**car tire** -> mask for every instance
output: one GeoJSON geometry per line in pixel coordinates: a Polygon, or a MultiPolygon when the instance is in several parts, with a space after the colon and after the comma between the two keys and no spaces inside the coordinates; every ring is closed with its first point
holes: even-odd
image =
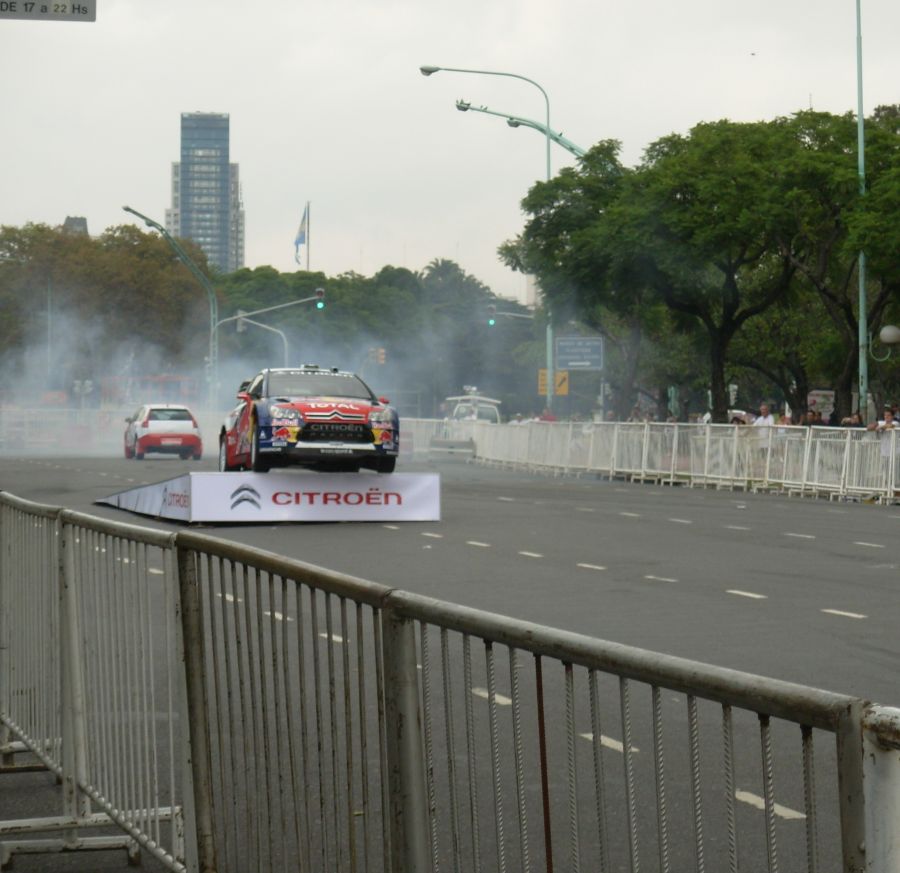
{"type": "Polygon", "coordinates": [[[250,464],[252,472],[265,473],[269,472],[270,467],[270,463],[268,459],[261,456],[259,450],[259,427],[255,421],[253,427],[253,434],[251,444],[251,455],[250,464]]]}
{"type": "Polygon", "coordinates": [[[393,473],[395,469],[397,460],[396,456],[388,456],[377,459],[376,470],[379,473],[384,473],[386,474],[393,473]]]}
{"type": "Polygon", "coordinates": [[[126,442],[124,449],[124,455],[125,459],[133,459],[133,451],[126,442]]]}
{"type": "Polygon", "coordinates": [[[197,452],[192,455],[192,459],[195,461],[200,461],[202,458],[202,454],[201,452],[197,452]]]}
{"type": "Polygon", "coordinates": [[[189,460],[193,453],[189,450],[185,450],[178,453],[181,460],[189,460]]]}
{"type": "Polygon", "coordinates": [[[136,438],[135,440],[132,452],[134,459],[139,461],[143,460],[145,455],[143,451],[139,451],[138,442],[136,438]]]}
{"type": "Polygon", "coordinates": [[[218,470],[221,472],[231,472],[237,469],[235,466],[230,466],[227,462],[227,450],[226,441],[223,435],[219,442],[218,465],[218,470]]]}

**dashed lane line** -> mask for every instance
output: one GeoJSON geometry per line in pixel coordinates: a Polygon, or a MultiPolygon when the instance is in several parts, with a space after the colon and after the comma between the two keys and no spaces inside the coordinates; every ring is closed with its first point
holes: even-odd
{"type": "Polygon", "coordinates": [[[394,525],[387,524],[383,525],[384,528],[390,530],[398,530],[401,528],[397,525],[394,525]]]}
{"type": "Polygon", "coordinates": [[[737,525],[724,525],[725,529],[741,531],[748,531],[752,529],[749,527],[737,525]]]}
{"type": "Polygon", "coordinates": [[[859,620],[866,619],[867,615],[847,611],[832,609],[821,609],[820,611],[827,614],[859,620]]]}
{"type": "Polygon", "coordinates": [[[442,539],[444,535],[440,534],[431,532],[421,532],[421,536],[429,538],[438,539],[442,539]]]}
{"type": "MultiPolygon", "coordinates": [[[[600,744],[605,747],[611,749],[620,753],[624,753],[624,746],[622,742],[601,734],[600,740],[600,744]]],[[[593,732],[579,733],[580,737],[593,743],[593,732]]],[[[632,753],[638,753],[640,749],[632,745],[630,749],[632,753]]]]}
{"type": "Polygon", "coordinates": [[[577,507],[575,510],[579,512],[592,513],[596,512],[596,509],[591,507],[577,507]]]}
{"type": "Polygon", "coordinates": [[[503,502],[515,502],[515,498],[502,496],[498,496],[496,500],[503,502]]]}
{"type": "Polygon", "coordinates": [[[603,571],[607,569],[605,566],[588,563],[578,563],[576,566],[580,568],[598,571],[603,571]]]}
{"type": "Polygon", "coordinates": [[[216,592],[216,596],[230,603],[238,603],[242,602],[242,598],[238,598],[231,594],[226,593],[224,594],[216,592]]]}
{"type": "Polygon", "coordinates": [[[337,644],[341,644],[345,641],[342,636],[333,633],[330,635],[326,632],[321,632],[317,635],[321,638],[328,640],[330,639],[333,643],[337,644]]]}
{"type": "Polygon", "coordinates": [[[483,548],[490,548],[492,544],[478,541],[470,540],[465,542],[466,544],[474,547],[483,548]]]}
{"type": "Polygon", "coordinates": [[[520,551],[517,553],[521,556],[532,558],[544,558],[543,554],[529,551],[520,551]]]}
{"type": "Polygon", "coordinates": [[[735,589],[728,589],[725,593],[752,599],[768,599],[769,596],[751,592],[735,589]]]}
{"type": "Polygon", "coordinates": [[[885,548],[885,545],[861,541],[854,541],[854,545],[865,547],[874,548],[885,548]]]}
{"type": "Polygon", "coordinates": [[[817,539],[815,535],[797,533],[789,532],[785,532],[783,536],[801,539],[807,539],[812,540],[817,539]]]}
{"type": "Polygon", "coordinates": [[[149,568],[148,573],[155,575],[164,575],[164,570],[157,568],[149,568]]]}
{"type": "Polygon", "coordinates": [[[285,616],[281,613],[276,611],[264,611],[262,615],[269,617],[273,617],[279,621],[293,622],[295,620],[289,616],[285,616]]]}
{"type": "MultiPolygon", "coordinates": [[[[735,791],[735,798],[739,801],[746,803],[758,809],[765,810],[765,802],[763,798],[750,792],[740,790],[735,791]]],[[[787,820],[802,820],[806,818],[805,814],[779,804],[775,802],[773,809],[775,815],[787,820]]]]}
{"type": "Polygon", "coordinates": [[[619,512],[619,515],[624,517],[639,518],[642,516],[639,513],[627,512],[622,511],[624,512],[619,512]]]}
{"type": "Polygon", "coordinates": [[[679,518],[669,518],[668,521],[672,523],[683,524],[689,525],[693,523],[692,520],[685,519],[679,518]]]}
{"type": "MultiPolygon", "coordinates": [[[[490,697],[488,689],[481,687],[472,687],[472,694],[477,697],[487,700],[489,700],[490,697]]],[[[503,706],[510,706],[512,702],[511,698],[495,692],[494,696],[495,704],[503,706]]]]}
{"type": "Polygon", "coordinates": [[[646,575],[642,578],[652,581],[657,581],[669,583],[675,583],[679,581],[674,578],[666,577],[662,577],[654,575],[646,575]]]}

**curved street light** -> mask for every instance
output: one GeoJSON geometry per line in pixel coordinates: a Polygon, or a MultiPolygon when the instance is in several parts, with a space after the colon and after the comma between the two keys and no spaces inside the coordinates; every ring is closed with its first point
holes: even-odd
{"type": "MultiPolygon", "coordinates": [[[[548,95],[544,88],[536,81],[523,75],[502,71],[485,70],[464,68],[454,68],[432,65],[421,65],[419,68],[422,75],[427,77],[441,71],[494,76],[517,79],[531,84],[541,92],[545,102],[545,117],[544,130],[546,141],[546,181],[550,181],[552,177],[551,170],[551,144],[550,104],[548,95]]],[[[547,407],[552,408],[554,384],[552,315],[548,304],[547,310],[546,345],[547,373],[547,407]]]]}
{"type": "Polygon", "coordinates": [[[465,112],[469,110],[488,114],[505,119],[508,125],[513,128],[526,127],[536,130],[543,134],[575,156],[580,158],[586,154],[586,150],[567,139],[560,133],[553,130],[548,130],[543,123],[537,121],[492,110],[485,106],[474,106],[469,102],[461,99],[456,101],[456,109],[465,112]]]}

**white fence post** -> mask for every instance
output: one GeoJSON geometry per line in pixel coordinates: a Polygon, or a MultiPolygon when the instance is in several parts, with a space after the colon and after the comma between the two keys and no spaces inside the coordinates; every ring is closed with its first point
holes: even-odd
{"type": "Polygon", "coordinates": [[[872,705],[867,709],[863,721],[863,757],[866,831],[866,870],[872,873],[893,873],[900,870],[900,709],[872,705]]]}

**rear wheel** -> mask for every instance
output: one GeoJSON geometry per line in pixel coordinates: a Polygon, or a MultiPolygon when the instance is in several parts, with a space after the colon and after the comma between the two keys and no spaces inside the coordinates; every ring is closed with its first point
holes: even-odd
{"type": "Polygon", "coordinates": [[[377,459],[376,471],[379,473],[393,473],[396,466],[396,456],[388,456],[377,459]]]}
{"type": "Polygon", "coordinates": [[[139,461],[144,459],[144,452],[139,450],[139,445],[137,439],[135,439],[132,450],[132,454],[135,459],[139,461]]]}
{"type": "Polygon", "coordinates": [[[269,472],[270,467],[270,463],[268,459],[261,456],[259,450],[259,430],[258,426],[254,421],[253,430],[253,434],[251,444],[251,468],[252,472],[265,473],[269,472]]]}

